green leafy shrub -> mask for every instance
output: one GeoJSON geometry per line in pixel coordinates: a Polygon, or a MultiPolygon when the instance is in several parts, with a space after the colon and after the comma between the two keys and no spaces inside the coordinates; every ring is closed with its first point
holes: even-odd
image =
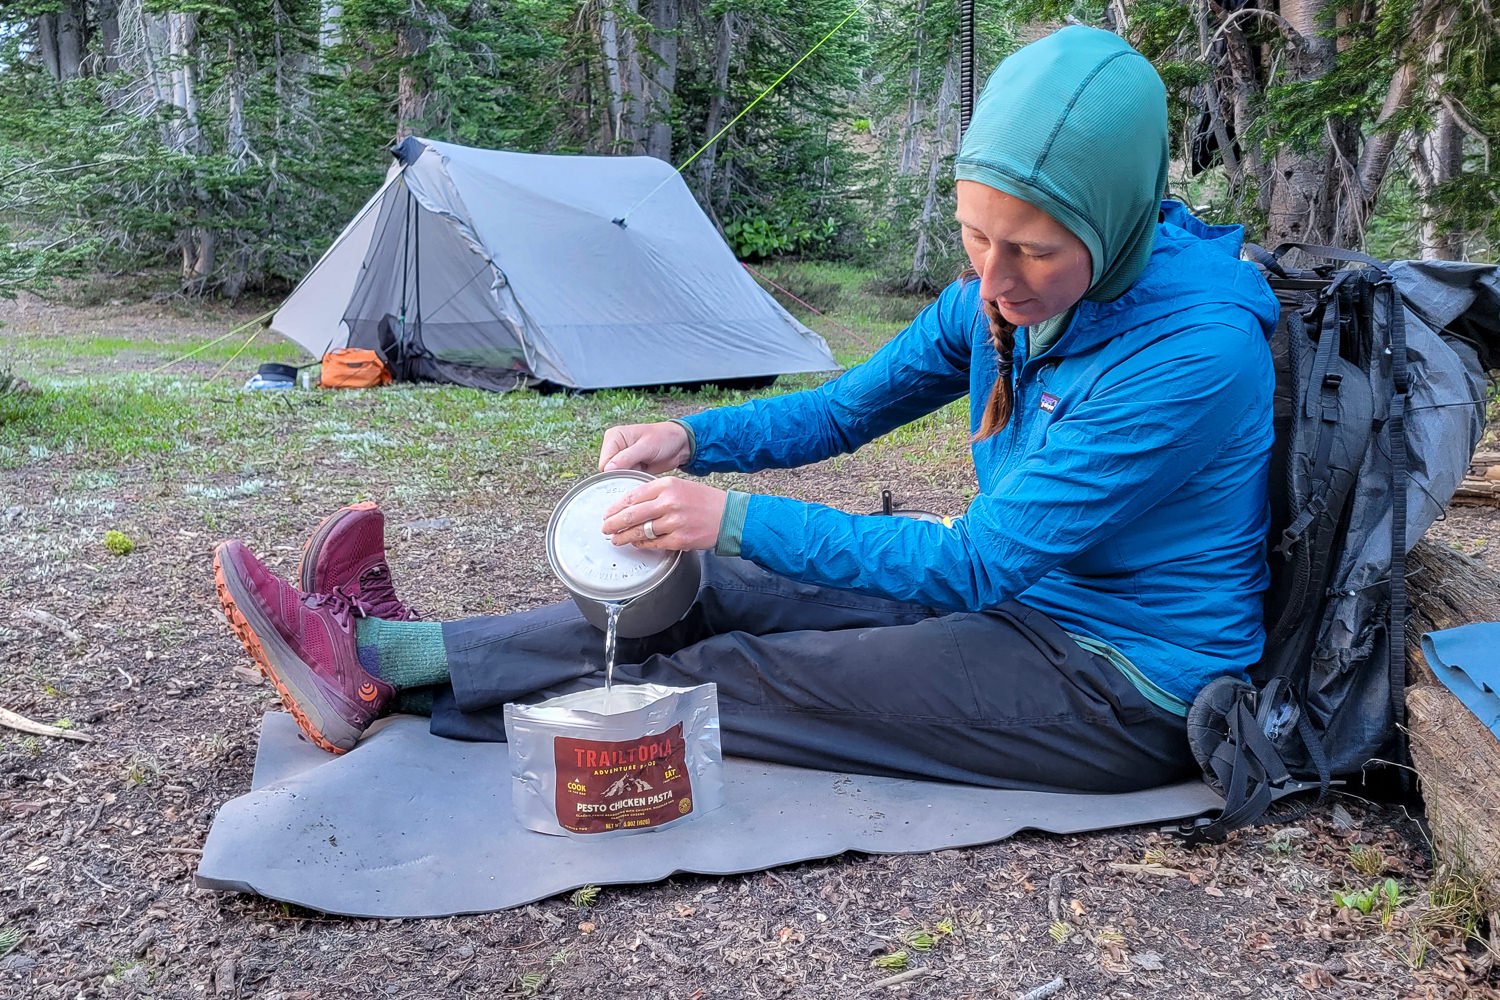
{"type": "Polygon", "coordinates": [[[833,218],[824,218],[815,222],[807,219],[792,219],[774,220],[763,215],[754,215],[733,220],[724,227],[724,234],[738,257],[755,260],[782,254],[811,254],[821,249],[836,233],[837,225],[833,218]]]}
{"type": "Polygon", "coordinates": [[[117,556],[124,556],[133,552],[135,548],[135,543],[121,531],[109,529],[104,536],[104,547],[110,553],[117,556]]]}

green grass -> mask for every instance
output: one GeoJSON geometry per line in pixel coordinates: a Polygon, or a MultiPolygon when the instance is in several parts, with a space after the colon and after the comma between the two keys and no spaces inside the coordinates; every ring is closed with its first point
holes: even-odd
{"type": "Polygon", "coordinates": [[[455,387],[404,387],[348,392],[247,393],[230,386],[162,376],[126,375],[58,382],[38,394],[0,398],[0,468],[13,468],[65,454],[76,468],[106,470],[141,461],[191,468],[198,476],[230,473],[264,464],[292,468],[328,454],[369,467],[422,468],[433,474],[470,475],[500,462],[533,467],[541,474],[559,466],[574,469],[593,454],[602,431],[611,424],[655,418],[661,407],[645,393],[611,392],[584,396],[519,393],[499,395],[455,387]]]}
{"type": "MultiPolygon", "coordinates": [[[[209,328],[204,335],[172,344],[137,342],[124,337],[71,335],[23,338],[17,369],[39,392],[0,395],[0,470],[45,466],[56,459],[65,462],[69,481],[84,492],[108,494],[125,479],[145,475],[196,507],[209,528],[224,501],[283,488],[314,464],[351,477],[369,473],[396,484],[403,497],[416,498],[482,482],[494,469],[554,482],[585,475],[593,469],[602,432],[611,426],[820,385],[826,375],[789,376],[768,390],[751,393],[713,389],[695,393],[618,390],[585,394],[491,393],[451,386],[406,385],[366,391],[244,392],[241,379],[266,357],[296,358],[297,346],[264,335],[224,376],[212,382],[196,373],[112,371],[107,363],[79,376],[80,361],[146,353],[169,361],[220,334],[209,328]]],[[[924,303],[872,293],[870,273],[839,265],[800,262],[770,266],[776,281],[819,305],[827,320],[794,305],[799,316],[824,333],[842,364],[856,364],[905,325],[924,303]]],[[[936,466],[967,460],[967,409],[962,401],[893,433],[872,447],[936,466]]],[[[229,357],[242,342],[237,336],[197,356],[197,360],[229,357]]],[[[203,327],[224,325],[209,315],[203,327]]]]}
{"type": "Polygon", "coordinates": [[[304,365],[310,360],[300,346],[279,336],[265,332],[257,333],[253,342],[245,346],[249,331],[213,343],[229,329],[210,331],[204,335],[180,340],[153,340],[112,335],[66,334],[55,336],[13,336],[10,343],[11,361],[35,373],[49,373],[88,367],[83,362],[122,359],[144,360],[165,365],[196,351],[191,360],[199,364],[221,365],[234,359],[231,372],[248,377],[262,361],[304,365]]]}
{"type": "Polygon", "coordinates": [[[847,366],[858,362],[907,325],[929,300],[919,297],[897,296],[874,291],[877,276],[872,272],[844,264],[812,261],[780,261],[755,266],[754,276],[799,320],[826,339],[837,361],[847,366]],[[767,283],[767,279],[801,299],[805,306],[767,283]]]}

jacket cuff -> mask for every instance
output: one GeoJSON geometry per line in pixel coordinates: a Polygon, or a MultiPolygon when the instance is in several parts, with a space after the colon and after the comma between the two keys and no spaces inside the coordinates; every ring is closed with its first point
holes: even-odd
{"type": "Polygon", "coordinates": [[[685,470],[692,462],[697,450],[696,434],[690,423],[680,418],[672,418],[668,421],[683,427],[688,437],[689,451],[687,459],[680,464],[679,468],[685,470]]]}
{"type": "Polygon", "coordinates": [[[739,556],[750,499],[750,494],[731,490],[727,494],[725,507],[721,520],[717,542],[714,551],[717,556],[739,556]]]}

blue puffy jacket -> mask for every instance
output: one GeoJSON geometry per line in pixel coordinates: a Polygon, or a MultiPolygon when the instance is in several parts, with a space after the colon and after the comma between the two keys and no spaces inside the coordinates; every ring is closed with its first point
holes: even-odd
{"type": "MultiPolygon", "coordinates": [[[[1001,433],[971,445],[980,490],[965,514],[950,525],[851,513],[786,497],[751,496],[739,551],[743,557],[796,580],[972,612],[1015,598],[1047,614],[1070,632],[1112,645],[1154,685],[1186,703],[1216,675],[1242,674],[1261,652],[1268,478],[1274,380],[1268,343],[1279,305],[1254,266],[1238,260],[1242,229],[1207,226],[1169,200],[1146,270],[1123,296],[1109,303],[1081,301],[1067,330],[1040,357],[1027,357],[1025,330],[1018,331],[1013,420],[1001,433]]],[[[998,368],[974,281],[956,282],[868,361],[814,390],[703,412],[687,419],[696,440],[691,473],[798,466],[844,453],[968,393],[972,427],[976,427],[998,368]]]]}

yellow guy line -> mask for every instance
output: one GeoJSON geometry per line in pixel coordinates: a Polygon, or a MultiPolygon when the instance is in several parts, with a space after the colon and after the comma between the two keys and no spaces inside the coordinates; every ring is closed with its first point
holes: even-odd
{"type": "MultiPolygon", "coordinates": [[[[774,81],[759,95],[736,115],[675,170],[673,176],[682,172],[783,81],[860,11],[864,8],[868,0],[860,0],[849,12],[813,46],[774,81]]],[[[623,228],[626,220],[634,211],[652,197],[663,186],[671,180],[670,175],[660,183],[621,216],[613,221],[623,228]]]]}
{"type": "MultiPolygon", "coordinates": [[[[219,337],[192,350],[187,353],[152,370],[148,374],[157,374],[212,347],[246,329],[263,323],[275,314],[274,309],[236,327],[219,337]]],[[[251,334],[252,341],[259,331],[251,334]]],[[[244,350],[243,346],[240,351],[244,350]]]]}
{"type": "Polygon", "coordinates": [[[214,381],[243,353],[259,334],[260,330],[252,330],[251,334],[239,348],[215,371],[213,375],[209,377],[209,381],[214,381]]]}

